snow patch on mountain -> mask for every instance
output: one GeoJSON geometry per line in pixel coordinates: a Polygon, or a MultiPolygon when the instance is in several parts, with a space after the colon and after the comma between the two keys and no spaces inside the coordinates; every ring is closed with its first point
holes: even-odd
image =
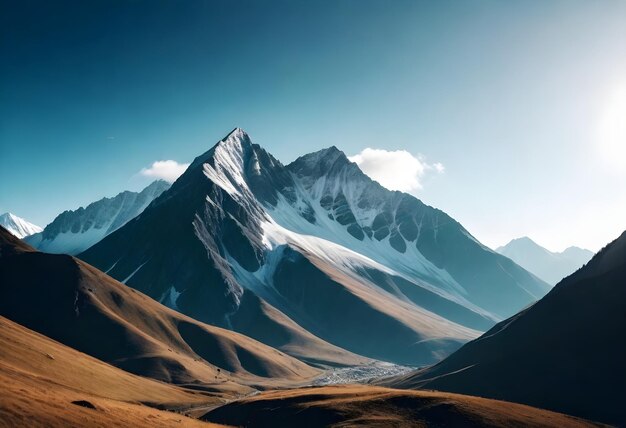
{"type": "Polygon", "coordinates": [[[329,264],[340,268],[343,272],[358,281],[365,282],[362,273],[366,269],[373,269],[391,275],[401,277],[415,285],[461,305],[470,310],[494,320],[500,319],[465,299],[466,292],[447,272],[432,265],[416,248],[411,246],[407,252],[401,253],[394,251],[385,240],[379,242],[375,240],[364,242],[358,240],[348,233],[345,228],[335,222],[329,221],[327,225],[323,216],[323,225],[312,225],[300,217],[287,215],[281,216],[276,214],[282,210],[289,210],[290,206],[283,202],[278,205],[279,209],[269,211],[270,220],[262,223],[263,241],[269,250],[275,252],[267,258],[269,266],[263,266],[260,272],[263,278],[270,278],[269,272],[273,272],[272,266],[282,259],[282,255],[275,250],[286,246],[291,246],[306,254],[311,254],[329,264]],[[273,220],[277,218],[284,221],[289,219],[290,229],[273,220]],[[415,278],[424,278],[429,280],[420,281],[415,278]]]}
{"type": "Polygon", "coordinates": [[[171,286],[158,301],[162,304],[174,310],[178,310],[176,302],[178,298],[182,293],[177,291],[174,286],[171,286]]]}
{"type": "MultiPolygon", "coordinates": [[[[404,276],[436,280],[439,287],[428,286],[439,293],[443,288],[452,295],[462,295],[467,292],[444,270],[437,268],[420,253],[415,246],[408,246],[406,253],[396,252],[389,244],[389,237],[380,241],[366,237],[363,241],[357,239],[348,232],[346,227],[329,218],[327,214],[321,207],[318,196],[307,205],[312,207],[316,215],[316,223],[312,224],[294,212],[294,207],[281,197],[276,207],[268,209],[268,215],[277,224],[282,226],[285,231],[296,232],[289,235],[296,244],[299,240],[294,238],[295,234],[319,237],[328,242],[333,242],[352,251],[351,252],[375,263],[382,269],[404,276]]],[[[377,213],[372,210],[357,211],[364,222],[375,217],[377,213]]],[[[300,198],[307,197],[300,192],[300,198]]],[[[271,227],[267,226],[267,230],[271,230],[271,227]]]]}
{"type": "MultiPolygon", "coordinates": [[[[244,191],[250,192],[245,176],[245,157],[250,147],[250,143],[247,134],[239,128],[235,128],[225,139],[220,141],[213,149],[213,155],[209,162],[203,163],[203,171],[206,177],[208,178],[232,196],[241,198],[244,191]]],[[[260,174],[260,166],[255,154],[252,153],[253,158],[252,171],[257,174],[260,174]]]]}
{"type": "Polygon", "coordinates": [[[68,231],[59,233],[52,239],[45,239],[42,232],[29,238],[28,243],[43,252],[58,254],[77,254],[102,239],[107,235],[107,230],[111,222],[108,222],[105,227],[99,228],[94,227],[80,232],[76,232],[68,231]]]}
{"type": "Polygon", "coordinates": [[[127,277],[124,280],[120,281],[124,284],[125,284],[149,261],[146,261],[140,265],[127,277]]]}

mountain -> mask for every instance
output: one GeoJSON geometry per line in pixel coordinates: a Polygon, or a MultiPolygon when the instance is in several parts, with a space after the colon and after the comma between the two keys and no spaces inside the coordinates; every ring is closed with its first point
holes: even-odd
{"type": "Polygon", "coordinates": [[[0,225],[6,229],[15,236],[21,239],[26,237],[37,233],[42,231],[42,228],[27,221],[11,213],[8,212],[0,215],[0,225]]]}
{"type": "Polygon", "coordinates": [[[522,237],[511,241],[506,245],[496,249],[497,252],[507,257],[545,281],[550,284],[555,284],[581,267],[593,257],[594,253],[588,250],[575,247],[570,247],[560,253],[551,252],[537,244],[528,237],[522,237]]]}
{"type": "Polygon", "coordinates": [[[556,285],[545,297],[533,305],[499,324],[479,338],[469,343],[437,365],[410,375],[383,382],[395,387],[435,389],[523,403],[620,426],[626,426],[626,363],[626,231],[619,238],[608,245],[596,255],[582,268],[556,285]]]}
{"type": "Polygon", "coordinates": [[[141,213],[156,197],[169,188],[169,183],[162,180],[156,180],[140,192],[125,191],[112,198],[104,198],[90,204],[85,208],[81,207],[76,210],[64,211],[42,230],[25,239],[27,243],[42,251],[58,254],[64,253],[74,255],[85,250],[141,213]]]}
{"type": "Polygon", "coordinates": [[[37,426],[53,427],[84,426],[100,427],[111,426],[170,426],[184,422],[184,426],[207,426],[197,421],[172,412],[160,411],[154,407],[165,409],[220,402],[218,398],[209,397],[203,392],[186,389],[133,375],[59,343],[0,316],[0,383],[2,387],[2,398],[0,402],[0,425],[4,427],[37,426]]]}
{"type": "Polygon", "coordinates": [[[301,427],[305,428],[328,427],[471,427],[475,428],[496,427],[534,427],[551,428],[597,427],[598,424],[561,414],[518,404],[487,399],[433,391],[405,391],[362,385],[342,385],[266,392],[229,403],[205,414],[200,419],[235,426],[264,427],[301,427]]]}
{"type": "Polygon", "coordinates": [[[372,180],[335,147],[304,156],[285,166],[251,140],[243,130],[237,128],[205,153],[197,157],[181,177],[136,218],[78,256],[121,281],[198,320],[238,331],[312,364],[340,366],[339,347],[365,357],[405,364],[429,364],[437,361],[494,324],[543,296],[550,286],[511,261],[482,245],[454,219],[407,194],[389,191],[372,180]]]}
{"type": "Polygon", "coordinates": [[[305,380],[317,375],[319,371],[275,349],[237,333],[201,323],[165,307],[146,296],[120,283],[72,256],[40,253],[0,228],[0,315],[70,347],[131,373],[175,384],[196,384],[198,388],[226,392],[230,391],[249,392],[250,388],[244,385],[281,384],[305,380]]]}

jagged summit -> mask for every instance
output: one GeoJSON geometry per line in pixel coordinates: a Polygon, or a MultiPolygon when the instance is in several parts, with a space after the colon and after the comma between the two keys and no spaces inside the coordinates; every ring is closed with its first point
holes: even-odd
{"type": "Polygon", "coordinates": [[[250,142],[250,138],[247,132],[241,128],[237,127],[236,127],[221,140],[223,142],[233,139],[244,140],[246,140],[250,142]]]}
{"type": "Polygon", "coordinates": [[[317,151],[306,154],[299,157],[293,162],[298,162],[298,160],[305,160],[309,162],[319,160],[325,160],[331,162],[333,162],[339,158],[343,158],[347,159],[346,155],[339,149],[334,145],[326,148],[321,149],[317,151]]]}
{"type": "Polygon", "coordinates": [[[215,144],[214,149],[221,149],[233,152],[233,151],[241,153],[248,151],[252,149],[252,142],[249,135],[242,129],[237,127],[235,128],[222,139],[219,142],[215,144]]]}
{"type": "Polygon", "coordinates": [[[288,165],[287,169],[301,181],[305,188],[310,189],[316,187],[317,196],[322,198],[323,194],[332,194],[332,198],[336,197],[340,187],[346,187],[338,183],[352,183],[348,187],[354,188],[355,187],[362,188],[372,182],[372,181],[355,163],[351,162],[345,154],[335,146],[330,147],[300,157],[288,165]]]}
{"type": "Polygon", "coordinates": [[[183,184],[175,184],[173,188],[185,187],[203,176],[239,201],[256,197],[262,201],[275,205],[277,201],[277,192],[292,185],[291,178],[281,163],[259,145],[253,144],[248,134],[242,128],[235,128],[208,151],[196,158],[186,172],[179,180],[183,184]]]}
{"type": "Polygon", "coordinates": [[[299,175],[322,175],[329,172],[334,169],[342,167],[351,163],[343,152],[333,145],[333,146],[311,153],[299,157],[287,166],[291,171],[299,175]]]}
{"type": "Polygon", "coordinates": [[[191,170],[211,160],[217,151],[222,150],[233,152],[241,152],[251,147],[252,144],[249,136],[242,128],[236,127],[204,153],[196,157],[189,168],[191,170]]]}

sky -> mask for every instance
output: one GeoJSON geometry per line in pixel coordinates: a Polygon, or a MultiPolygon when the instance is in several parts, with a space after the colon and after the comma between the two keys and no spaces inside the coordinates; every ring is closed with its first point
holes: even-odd
{"type": "Polygon", "coordinates": [[[254,140],[286,164],[301,155],[335,144],[383,185],[412,193],[426,203],[446,211],[486,245],[495,247],[523,235],[556,252],[573,244],[596,251],[626,230],[626,1],[389,1],[385,0],[271,1],[23,1],[4,4],[0,27],[0,212],[9,211],[43,227],[60,213],[127,189],[139,190],[157,176],[173,180],[189,163],[235,127],[244,128],[254,140]]]}

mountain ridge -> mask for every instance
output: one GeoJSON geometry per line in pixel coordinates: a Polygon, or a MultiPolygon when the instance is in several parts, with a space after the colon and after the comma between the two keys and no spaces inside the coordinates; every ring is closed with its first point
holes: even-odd
{"type": "Polygon", "coordinates": [[[112,197],[106,197],[74,210],[66,210],[60,214],[40,232],[25,238],[26,242],[38,249],[50,253],[65,253],[73,255],[85,250],[141,213],[156,197],[169,188],[169,184],[162,180],[156,180],[139,192],[123,191],[112,197]]]}
{"type": "Polygon", "coordinates": [[[562,279],[575,271],[581,267],[593,257],[594,253],[588,250],[573,246],[567,248],[561,252],[552,252],[541,246],[528,237],[520,237],[512,240],[504,246],[498,247],[495,251],[511,259],[518,264],[536,275],[551,284],[555,284],[562,279]]]}

